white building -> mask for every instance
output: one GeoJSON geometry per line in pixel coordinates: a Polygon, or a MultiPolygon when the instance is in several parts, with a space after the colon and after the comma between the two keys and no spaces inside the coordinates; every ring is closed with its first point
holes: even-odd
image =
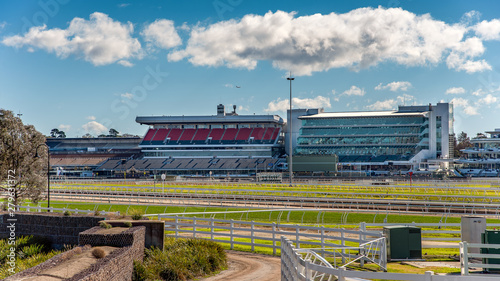
{"type": "MultiPolygon", "coordinates": [[[[444,163],[453,157],[453,105],[446,103],[438,103],[437,105],[415,106],[399,106],[398,110],[388,111],[353,112],[326,112],[322,109],[292,109],[293,155],[327,155],[336,154],[339,158],[339,163],[343,164],[347,163],[355,165],[398,165],[413,168],[428,166],[431,159],[435,163],[444,163]]],[[[286,143],[289,139],[287,131],[285,138],[286,143]]],[[[284,145],[288,149],[288,142],[284,145]]]]}

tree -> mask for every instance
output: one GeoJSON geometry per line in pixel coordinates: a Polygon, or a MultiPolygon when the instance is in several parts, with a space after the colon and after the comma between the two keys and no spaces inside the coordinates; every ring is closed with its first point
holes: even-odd
{"type": "Polygon", "coordinates": [[[86,134],[81,137],[83,138],[93,138],[93,137],[90,133],[86,133],[86,134]]]}
{"type": "Polygon", "coordinates": [[[461,150],[473,146],[470,140],[470,139],[466,133],[462,131],[459,135],[457,139],[457,144],[455,147],[455,155],[456,157],[460,157],[463,156],[463,152],[462,154],[461,150]]]}
{"type": "Polygon", "coordinates": [[[55,128],[53,129],[52,129],[50,133],[50,137],[54,138],[58,137],[58,135],[60,131],[56,128],[55,128]]]}
{"type": "Polygon", "coordinates": [[[112,127],[109,131],[109,136],[112,137],[117,137],[119,134],[119,132],[113,128],[112,127]]]}
{"type": "Polygon", "coordinates": [[[481,133],[477,133],[476,137],[474,138],[476,139],[480,139],[487,138],[487,136],[485,134],[481,133]]]}
{"type": "Polygon", "coordinates": [[[66,136],[65,132],[56,128],[55,128],[53,129],[52,129],[50,133],[50,137],[55,138],[66,138],[66,136]]]}
{"type": "Polygon", "coordinates": [[[0,188],[9,192],[9,197],[13,198],[13,204],[20,204],[25,199],[29,199],[35,203],[42,199],[42,192],[46,189],[47,149],[49,149],[45,146],[46,138],[31,125],[24,125],[19,117],[15,117],[12,111],[0,109],[0,178],[2,181],[7,180],[0,188]],[[34,158],[35,154],[38,146],[40,158],[34,158]]]}

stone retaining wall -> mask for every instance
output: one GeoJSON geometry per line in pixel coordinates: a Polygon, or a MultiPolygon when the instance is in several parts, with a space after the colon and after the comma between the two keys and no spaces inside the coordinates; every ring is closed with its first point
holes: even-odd
{"type": "Polygon", "coordinates": [[[101,227],[95,227],[86,231],[81,233],[79,237],[80,242],[87,243],[84,245],[99,246],[103,245],[110,246],[115,246],[124,245],[124,247],[114,251],[108,256],[102,259],[97,263],[69,279],[66,281],[89,281],[108,280],[113,281],[132,280],[133,262],[135,260],[143,261],[144,256],[145,230],[145,226],[136,226],[118,234],[100,234],[96,233],[101,227]]]}
{"type": "MultiPolygon", "coordinates": [[[[113,281],[132,280],[133,264],[134,259],[142,261],[144,256],[145,226],[139,226],[133,227],[117,234],[99,234],[100,227],[95,227],[83,232],[80,240],[85,243],[89,243],[90,246],[102,246],[108,241],[117,241],[124,238],[123,247],[115,250],[88,268],[65,280],[68,281],[75,281],[79,280],[88,281],[97,281],[106,280],[113,281]]],[[[75,249],[62,253],[50,259],[39,265],[9,277],[5,281],[17,281],[32,277],[38,276],[43,271],[56,266],[61,263],[69,259],[76,254],[76,247],[75,249]]],[[[114,244],[109,246],[116,246],[121,243],[114,244]]],[[[87,244],[83,247],[90,247],[87,244]]]]}
{"type": "MultiPolygon", "coordinates": [[[[131,223],[133,227],[138,226],[146,226],[145,243],[145,247],[148,248],[155,247],[160,249],[164,248],[165,225],[165,221],[153,220],[132,220],[127,222],[131,223]]],[[[123,227],[125,220],[106,220],[105,222],[115,227],[123,227]]]]}
{"type": "MultiPolygon", "coordinates": [[[[62,249],[66,245],[77,245],[79,233],[98,225],[99,221],[106,219],[101,216],[98,217],[74,214],[70,216],[63,216],[62,214],[54,213],[45,214],[39,213],[35,214],[31,213],[16,213],[14,218],[18,220],[15,223],[15,233],[17,237],[31,235],[46,238],[52,243],[52,247],[56,249],[62,249]]],[[[11,223],[6,220],[10,217],[6,214],[0,214],[0,239],[9,238],[10,231],[6,228],[11,223]]]]}

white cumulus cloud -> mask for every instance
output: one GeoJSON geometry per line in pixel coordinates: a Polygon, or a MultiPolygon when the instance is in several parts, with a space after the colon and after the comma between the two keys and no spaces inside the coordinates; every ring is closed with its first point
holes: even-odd
{"type": "Polygon", "coordinates": [[[67,29],[61,29],[57,28],[49,29],[44,25],[40,26],[31,27],[28,32],[22,35],[16,35],[4,38],[1,42],[5,45],[20,48],[27,45],[28,50],[40,49],[51,53],[55,53],[59,58],[65,58],[72,55],[90,62],[96,66],[109,64],[121,61],[122,66],[128,64],[125,59],[138,58],[142,57],[141,45],[137,39],[132,37],[133,29],[133,25],[129,22],[125,24],[115,21],[106,14],[95,12],[90,15],[89,20],[76,17],[70,22],[67,29]]]}
{"type": "Polygon", "coordinates": [[[484,98],[482,98],[477,102],[480,104],[491,105],[497,102],[498,100],[499,99],[491,94],[487,94],[484,98]]]}
{"type": "Polygon", "coordinates": [[[98,135],[101,134],[106,133],[108,132],[108,128],[96,121],[91,121],[87,123],[83,125],[82,124],[82,129],[86,131],[85,132],[92,134],[98,135]]]}
{"type": "Polygon", "coordinates": [[[468,100],[463,98],[454,98],[449,102],[451,103],[456,107],[462,108],[463,112],[467,115],[471,115],[470,116],[474,115],[478,115],[478,107],[471,104],[472,103],[468,100]]]}
{"type": "Polygon", "coordinates": [[[64,131],[69,131],[71,129],[71,125],[61,124],[57,127],[61,130],[64,131]]]}
{"type": "Polygon", "coordinates": [[[364,96],[366,92],[365,91],[365,90],[353,85],[351,88],[343,92],[341,95],[352,96],[364,96]]]}
{"type": "Polygon", "coordinates": [[[462,87],[451,87],[446,90],[445,94],[462,94],[466,92],[464,88],[462,87]]]}
{"type": "MultiPolygon", "coordinates": [[[[331,108],[330,98],[321,96],[318,96],[314,98],[307,98],[303,99],[299,98],[292,98],[292,108],[331,108]]],[[[263,111],[270,112],[275,112],[279,111],[286,112],[290,107],[289,103],[289,99],[283,99],[278,98],[277,100],[269,102],[268,107],[263,111]]]]}
{"type": "Polygon", "coordinates": [[[482,21],[473,27],[474,30],[482,39],[487,40],[500,40],[500,20],[498,19],[494,19],[490,21],[482,21]]]}
{"type": "Polygon", "coordinates": [[[415,100],[415,97],[411,95],[405,94],[402,95],[397,97],[393,99],[389,99],[382,101],[377,101],[374,103],[370,105],[366,106],[367,109],[376,111],[379,110],[389,110],[396,109],[398,105],[402,105],[409,104],[410,102],[415,100]]]}
{"type": "Polygon", "coordinates": [[[450,24],[433,18],[428,14],[418,15],[399,8],[380,8],[361,8],[342,14],[316,14],[297,17],[295,12],[288,13],[283,11],[269,12],[264,15],[249,14],[237,20],[223,21],[204,26],[200,25],[192,29],[185,48],[171,52],[168,57],[172,62],[187,58],[193,65],[254,69],[259,61],[272,61],[274,67],[292,72],[296,75],[310,75],[315,72],[344,67],[357,70],[388,61],[407,66],[421,66],[438,64],[445,58],[449,69],[461,70],[471,73],[492,68],[485,60],[475,60],[485,51],[480,39],[469,34],[470,28],[463,24],[450,24]]]}
{"type": "Polygon", "coordinates": [[[397,105],[397,101],[394,99],[387,99],[389,100],[380,101],[376,101],[376,102],[372,104],[367,106],[367,109],[372,110],[386,110],[395,109],[395,108],[397,105]]]}
{"type": "Polygon", "coordinates": [[[396,81],[383,85],[381,82],[377,87],[376,85],[375,90],[382,90],[389,89],[389,90],[394,92],[401,91],[407,91],[412,85],[410,82],[406,81],[396,81]]]}
{"type": "Polygon", "coordinates": [[[145,27],[141,34],[144,37],[145,41],[160,48],[169,49],[182,44],[182,41],[176,30],[174,26],[174,22],[170,20],[164,19],[159,19],[145,27]]]}

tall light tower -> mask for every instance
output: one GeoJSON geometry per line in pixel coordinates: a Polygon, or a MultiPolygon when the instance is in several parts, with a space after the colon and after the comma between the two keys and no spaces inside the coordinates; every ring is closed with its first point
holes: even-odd
{"type": "Polygon", "coordinates": [[[292,186],[293,182],[293,175],[292,154],[292,146],[293,148],[292,141],[292,92],[292,82],[295,78],[291,77],[291,72],[290,71],[290,76],[286,79],[290,81],[290,109],[289,111],[290,113],[288,122],[289,124],[289,168],[290,186],[292,186]]]}

